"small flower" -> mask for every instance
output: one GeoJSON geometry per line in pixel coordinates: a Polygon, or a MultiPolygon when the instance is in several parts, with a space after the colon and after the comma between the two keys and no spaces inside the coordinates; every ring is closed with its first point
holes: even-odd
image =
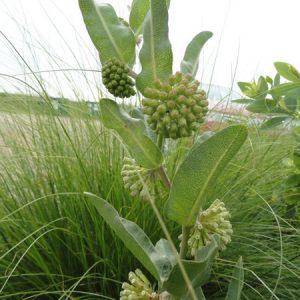
{"type": "Polygon", "coordinates": [[[190,236],[188,242],[189,253],[191,257],[195,257],[198,250],[204,246],[210,243],[213,235],[217,233],[220,237],[221,242],[220,247],[221,250],[225,250],[227,245],[231,240],[232,230],[232,226],[229,220],[231,216],[230,215],[223,202],[217,199],[213,202],[209,208],[205,210],[200,212],[197,218],[195,225],[191,231],[190,236]]]}
{"type": "Polygon", "coordinates": [[[193,79],[190,74],[183,74],[178,71],[175,75],[171,75],[166,82],[162,82],[159,80],[155,80],[153,88],[145,88],[144,93],[145,98],[142,100],[144,114],[149,115],[147,120],[151,128],[157,133],[162,135],[167,138],[177,139],[178,138],[191,136],[194,131],[197,131],[203,121],[208,109],[208,103],[206,94],[203,90],[199,89],[200,82],[193,79]]]}
{"type": "Polygon", "coordinates": [[[140,196],[142,200],[148,200],[156,194],[156,182],[159,181],[159,176],[156,171],[157,170],[148,169],[141,167],[136,164],[135,160],[127,157],[125,157],[123,161],[123,167],[121,173],[123,180],[125,188],[129,190],[131,195],[134,197],[136,196],[140,196]]]}
{"type": "Polygon", "coordinates": [[[142,272],[141,270],[137,269],[136,268],[135,272],[130,272],[128,277],[130,284],[126,282],[125,281],[122,285],[122,290],[120,293],[120,300],[134,300],[132,299],[141,300],[157,300],[159,299],[159,295],[155,292],[154,291],[150,283],[146,277],[142,272]]]}
{"type": "Polygon", "coordinates": [[[129,76],[129,68],[123,63],[114,58],[108,61],[103,65],[102,70],[102,79],[103,83],[106,87],[110,93],[117,97],[127,98],[136,94],[133,88],[134,84],[133,80],[129,76]]]}

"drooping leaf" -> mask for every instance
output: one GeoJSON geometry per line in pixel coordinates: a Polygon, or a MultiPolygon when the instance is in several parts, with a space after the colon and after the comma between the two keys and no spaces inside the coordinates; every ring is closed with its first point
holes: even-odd
{"type": "Polygon", "coordinates": [[[165,1],[157,0],[150,0],[150,9],[144,21],[143,38],[143,45],[139,55],[142,68],[136,79],[136,86],[143,94],[145,87],[150,87],[155,79],[159,79],[165,81],[172,73],[172,68],[173,56],[171,46],[168,35],[168,9],[165,1]]]}
{"type": "Polygon", "coordinates": [[[148,237],[145,233],[138,225],[133,222],[120,217],[118,213],[113,206],[103,199],[91,193],[84,193],[88,198],[90,203],[93,204],[99,213],[105,221],[120,239],[122,240],[125,245],[147,270],[158,280],[165,280],[170,274],[172,267],[166,257],[161,256],[148,237]]]}
{"type": "MultiPolygon", "coordinates": [[[[211,243],[199,250],[197,254],[196,260],[182,260],[182,263],[186,271],[194,289],[200,287],[209,279],[211,271],[211,264],[218,251],[219,245],[219,237],[215,235],[212,240],[211,243]]],[[[172,270],[169,276],[168,280],[163,283],[163,288],[168,291],[173,295],[177,297],[188,297],[188,288],[184,280],[182,273],[178,264],[177,263],[172,270]]]]}
{"type": "Polygon", "coordinates": [[[204,45],[212,36],[212,32],[207,31],[203,31],[196,35],[188,45],[186,49],[185,54],[180,66],[182,74],[183,73],[190,73],[194,78],[197,73],[199,64],[199,59],[200,53],[204,45]]]}
{"type": "Polygon", "coordinates": [[[113,7],[109,4],[96,0],[79,0],[79,4],[86,27],[91,39],[93,42],[99,53],[102,65],[110,59],[115,58],[124,63],[130,65],[134,64],[135,58],[135,39],[132,30],[119,19],[113,7]]]}
{"type": "Polygon", "coordinates": [[[278,73],[283,77],[288,80],[295,82],[299,82],[300,80],[300,74],[297,69],[293,66],[287,63],[283,62],[275,62],[274,65],[278,73]]]}
{"type": "Polygon", "coordinates": [[[132,118],[129,114],[122,110],[118,104],[114,101],[109,99],[100,99],[100,105],[102,116],[102,120],[105,127],[116,130],[121,137],[123,141],[128,147],[129,152],[136,161],[138,165],[146,168],[151,169],[157,168],[161,164],[163,159],[161,151],[147,135],[145,125],[143,120],[139,119],[132,118]]]}
{"type": "Polygon", "coordinates": [[[245,141],[247,137],[247,130],[245,126],[241,125],[234,125],[226,128],[217,133],[196,147],[193,147],[185,159],[179,167],[174,177],[170,193],[165,208],[166,215],[171,219],[185,226],[193,225],[200,209],[208,199],[208,192],[213,189],[217,179],[230,161],[238,151],[245,141]]]}
{"type": "Polygon", "coordinates": [[[255,113],[268,113],[275,112],[276,107],[277,103],[276,101],[268,99],[263,99],[265,100],[256,100],[249,104],[246,108],[249,111],[255,113]]]}
{"type": "Polygon", "coordinates": [[[240,257],[235,267],[232,275],[232,279],[229,285],[227,295],[225,300],[240,300],[242,290],[244,282],[244,273],[243,266],[242,257],[240,257]]]}
{"type": "Polygon", "coordinates": [[[288,118],[288,116],[284,117],[274,117],[266,121],[262,124],[260,128],[263,129],[270,129],[280,125],[284,123],[288,118]]]}
{"type": "Polygon", "coordinates": [[[176,264],[177,258],[176,260],[176,255],[178,255],[178,253],[174,253],[174,252],[171,247],[169,241],[165,239],[161,239],[156,243],[155,248],[160,254],[164,259],[168,260],[171,266],[174,267],[176,264]]]}

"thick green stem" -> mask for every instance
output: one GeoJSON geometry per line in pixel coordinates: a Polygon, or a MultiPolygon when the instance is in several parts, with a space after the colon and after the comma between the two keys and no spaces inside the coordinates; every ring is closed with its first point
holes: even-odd
{"type": "Polygon", "coordinates": [[[190,232],[191,227],[189,226],[182,226],[182,237],[180,249],[180,258],[183,259],[185,258],[188,246],[188,240],[190,232]]]}
{"type": "Polygon", "coordinates": [[[165,187],[169,190],[171,189],[171,183],[167,175],[163,166],[161,166],[158,171],[163,183],[164,183],[165,187]]]}
{"type": "Polygon", "coordinates": [[[157,146],[158,144],[159,149],[162,149],[164,139],[162,135],[160,133],[158,136],[157,142],[157,146]]]}

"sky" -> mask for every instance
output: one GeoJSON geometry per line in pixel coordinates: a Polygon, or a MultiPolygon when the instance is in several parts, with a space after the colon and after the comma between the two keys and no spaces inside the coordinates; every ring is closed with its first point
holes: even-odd
{"type": "MultiPolygon", "coordinates": [[[[275,76],[274,61],[286,61],[300,69],[299,13],[300,9],[300,0],[172,0],[169,13],[169,33],[174,55],[173,71],[178,70],[187,44],[200,31],[208,30],[213,32],[214,36],[206,45],[201,55],[201,61],[197,77],[202,82],[238,89],[236,81],[249,81],[261,75],[275,76]]],[[[94,101],[99,98],[100,76],[100,68],[97,53],[88,35],[80,13],[77,0],[0,0],[0,91],[27,92],[40,89],[37,78],[42,81],[49,94],[56,96],[63,96],[75,99],[84,99],[94,101]]],[[[111,3],[119,16],[128,19],[128,10],[131,0],[98,1],[111,3]]]]}

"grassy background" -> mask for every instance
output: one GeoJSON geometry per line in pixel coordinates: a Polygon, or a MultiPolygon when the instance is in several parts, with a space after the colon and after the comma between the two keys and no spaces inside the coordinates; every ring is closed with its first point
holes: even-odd
{"type": "MultiPolygon", "coordinates": [[[[91,116],[86,105],[78,104],[75,109],[70,109],[67,116],[59,116],[49,105],[43,114],[36,114],[25,106],[26,113],[1,113],[0,127],[0,299],[117,299],[122,281],[126,280],[128,272],[140,266],[134,258],[92,208],[87,205],[82,192],[89,191],[109,200],[124,217],[136,221],[155,243],[163,234],[153,213],[147,204],[133,198],[124,190],[120,173],[124,150],[113,133],[103,129],[97,118],[91,116]]],[[[224,299],[234,263],[242,254],[245,268],[245,285],[242,299],[300,299],[300,293],[300,249],[299,220],[285,220],[285,206],[272,200],[272,193],[279,185],[285,173],[280,164],[281,159],[287,156],[293,144],[293,140],[286,130],[266,132],[251,128],[248,141],[224,173],[212,192],[215,198],[223,200],[231,212],[234,232],[233,240],[226,251],[216,261],[211,282],[204,287],[208,299],[224,299]]],[[[176,150],[174,144],[169,145],[167,167],[170,176],[174,175],[175,165],[181,160],[189,146],[190,141],[186,140],[180,143],[180,151],[176,150]]],[[[179,233],[179,228],[166,221],[175,242],[179,233]]],[[[158,206],[162,206],[166,199],[157,199],[158,206]]]]}

